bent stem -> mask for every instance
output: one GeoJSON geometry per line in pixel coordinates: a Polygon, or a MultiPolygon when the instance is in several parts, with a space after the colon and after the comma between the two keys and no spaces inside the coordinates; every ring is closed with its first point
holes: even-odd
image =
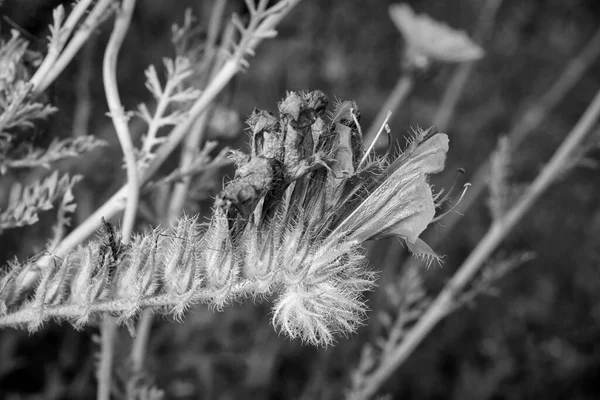
{"type": "Polygon", "coordinates": [[[122,242],[127,243],[133,230],[139,198],[139,183],[134,148],[128,125],[128,119],[124,111],[119,94],[116,75],[118,54],[130,24],[136,0],[124,0],[121,8],[118,12],[115,21],[115,25],[107,46],[103,62],[103,77],[106,96],[111,118],[113,122],[125,158],[127,173],[127,202],[122,227],[122,242]]]}
{"type": "Polygon", "coordinates": [[[397,108],[405,101],[414,86],[414,76],[410,73],[406,73],[399,78],[393,90],[388,97],[370,126],[364,137],[364,144],[371,145],[375,140],[382,122],[385,118],[389,111],[390,112],[394,113],[397,108]]]}
{"type": "Polygon", "coordinates": [[[564,167],[570,164],[570,159],[600,116],[600,90],[595,96],[585,113],[571,131],[546,166],[521,197],[506,213],[503,217],[496,220],[476,247],[462,264],[454,275],[413,328],[409,330],[400,345],[390,352],[385,353],[381,362],[376,370],[368,377],[360,398],[365,398],[373,396],[379,388],[408,357],[424,339],[439,321],[448,314],[453,307],[454,300],[463,290],[479,270],[483,264],[544,192],[559,176],[564,167]]]}
{"type": "MultiPolygon", "coordinates": [[[[127,200],[122,226],[122,241],[127,244],[133,230],[139,198],[139,185],[136,160],[132,141],[128,125],[128,120],[123,109],[118,90],[116,74],[117,66],[117,58],[119,51],[129,27],[136,0],[124,0],[120,9],[117,13],[113,30],[106,49],[103,64],[103,76],[105,92],[110,113],[126,162],[128,187],[127,200]]],[[[110,400],[111,378],[114,340],[117,330],[116,321],[112,318],[108,318],[102,321],[101,330],[101,357],[98,372],[98,387],[97,396],[99,400],[110,400]]]]}

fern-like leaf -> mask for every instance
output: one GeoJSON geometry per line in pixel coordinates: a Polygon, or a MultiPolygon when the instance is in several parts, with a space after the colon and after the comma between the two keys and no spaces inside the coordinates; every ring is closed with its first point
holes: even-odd
{"type": "Polygon", "coordinates": [[[59,172],[55,171],[50,175],[42,180],[39,180],[25,187],[17,183],[11,189],[11,194],[8,205],[5,210],[0,213],[0,232],[5,229],[30,225],[35,224],[39,219],[39,212],[52,209],[53,203],[66,194],[70,194],[72,187],[83,177],[76,175],[71,178],[68,174],[63,175],[59,180],[59,172]]]}
{"type": "Polygon", "coordinates": [[[27,144],[19,148],[15,149],[3,159],[0,159],[0,174],[4,174],[8,168],[28,168],[43,167],[49,169],[51,164],[66,158],[79,156],[85,153],[106,145],[107,143],[90,135],[91,136],[80,136],[63,139],[54,139],[47,148],[35,148],[32,144],[27,144]]]}

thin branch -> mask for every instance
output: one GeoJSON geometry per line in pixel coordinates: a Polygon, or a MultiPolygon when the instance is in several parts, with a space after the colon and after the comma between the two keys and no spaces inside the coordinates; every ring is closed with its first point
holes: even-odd
{"type": "MultiPolygon", "coordinates": [[[[94,71],[93,59],[97,43],[96,37],[92,37],[88,41],[83,49],[81,58],[78,64],[78,72],[75,81],[75,106],[73,115],[72,132],[73,137],[83,137],[88,135],[89,127],[93,104],[89,85],[94,71]]],[[[76,221],[83,221],[93,210],[93,194],[89,187],[83,182],[76,190],[77,205],[76,216],[76,221]]]]}
{"type": "Polygon", "coordinates": [[[113,318],[109,317],[103,320],[102,319],[100,331],[101,339],[100,346],[101,350],[99,363],[97,373],[98,386],[97,387],[97,400],[110,400],[112,378],[114,347],[114,343],[117,332],[117,326],[116,322],[113,318]]]}
{"type": "Polygon", "coordinates": [[[71,61],[80,49],[86,42],[92,33],[103,20],[106,17],[108,8],[111,6],[114,0],[99,0],[84,22],[73,36],[64,50],[50,68],[47,73],[44,74],[42,78],[37,78],[37,82],[34,86],[33,93],[38,94],[44,92],[48,87],[55,80],[71,61]]]}
{"type": "MultiPolygon", "coordinates": [[[[179,170],[186,170],[193,161],[197,155],[197,146],[203,141],[207,127],[208,121],[209,111],[207,110],[198,118],[193,129],[187,137],[182,148],[179,170]]],[[[174,185],[167,213],[167,219],[172,222],[179,218],[183,210],[191,182],[191,178],[189,175],[182,178],[182,180],[174,185]]]]}
{"type": "MultiPolygon", "coordinates": [[[[435,115],[433,125],[441,131],[445,131],[454,113],[456,106],[475,64],[471,61],[460,64],[456,69],[445,91],[440,105],[435,115]]],[[[482,7],[473,37],[476,42],[482,43],[492,30],[494,26],[495,18],[498,10],[504,0],[487,0],[482,7]]]]}
{"type": "Polygon", "coordinates": [[[77,75],[75,79],[75,88],[76,100],[73,118],[72,128],[74,137],[87,136],[89,127],[88,127],[91,115],[92,107],[92,101],[90,89],[90,82],[93,75],[93,57],[96,46],[96,40],[91,38],[84,49],[79,66],[77,75]]]}
{"type": "Polygon", "coordinates": [[[132,372],[134,377],[143,371],[144,367],[146,351],[148,346],[153,317],[152,309],[145,309],[142,313],[136,329],[136,335],[133,341],[130,357],[132,364],[132,372]]]}
{"type": "Polygon", "coordinates": [[[221,24],[223,20],[225,8],[226,8],[227,0],[216,0],[213,5],[209,21],[209,24],[206,42],[206,50],[208,54],[208,59],[213,59],[213,54],[216,48],[217,39],[221,31],[221,24]]]}
{"type": "Polygon", "coordinates": [[[386,353],[380,365],[367,380],[360,398],[367,398],[373,396],[378,389],[411,354],[435,326],[452,308],[454,300],[471,280],[496,248],[500,245],[509,232],[519,223],[525,214],[560,174],[565,164],[569,163],[570,158],[585,138],[600,116],[600,90],[594,98],[584,114],[568,135],[546,166],[521,197],[501,219],[496,220],[474,250],[470,254],[425,313],[407,334],[401,344],[392,351],[386,353]]]}
{"type": "MultiPolygon", "coordinates": [[[[57,42],[51,42],[49,46],[48,53],[30,80],[30,82],[34,88],[37,88],[41,82],[47,75],[54,65],[63,50],[66,43],[71,35],[74,28],[77,23],[88,9],[93,0],[80,0],[71,11],[63,26],[62,26],[58,35],[57,42]]],[[[37,93],[42,92],[36,90],[37,93]]]]}
{"type": "MultiPolygon", "coordinates": [[[[210,81],[215,76],[222,64],[217,61],[215,56],[219,53],[215,49],[216,38],[218,33],[226,3],[226,0],[218,0],[213,6],[210,19],[209,32],[207,40],[207,50],[203,64],[208,65],[213,64],[212,71],[204,76],[205,84],[210,81]]],[[[197,119],[194,127],[185,140],[181,153],[181,158],[179,167],[182,171],[188,169],[194,160],[196,154],[196,150],[201,144],[205,136],[208,123],[209,114],[209,110],[205,110],[197,119]]],[[[181,214],[189,188],[191,180],[189,176],[183,178],[181,182],[174,185],[167,214],[169,221],[175,221],[181,214]]],[[[222,47],[228,45],[227,41],[223,37],[222,47]]]]}
{"type": "Polygon", "coordinates": [[[128,183],[127,202],[122,227],[123,243],[128,242],[134,227],[136,213],[139,200],[139,183],[135,153],[128,125],[128,119],[123,109],[118,90],[116,73],[118,53],[129,27],[136,0],[124,0],[121,8],[117,14],[114,28],[106,49],[103,62],[103,76],[106,95],[111,117],[113,121],[126,162],[128,183]]]}
{"type": "MultiPolygon", "coordinates": [[[[118,299],[103,301],[98,301],[91,304],[75,303],[56,306],[48,306],[44,308],[44,318],[55,318],[61,320],[75,320],[81,317],[82,314],[92,314],[119,313],[131,310],[137,308],[160,307],[175,307],[180,303],[181,299],[171,294],[163,294],[145,298],[144,300],[122,298],[118,299]]],[[[39,318],[39,310],[31,307],[27,307],[3,316],[0,322],[0,328],[12,326],[24,325],[39,318]]],[[[251,291],[256,284],[254,281],[248,279],[235,284],[228,293],[234,296],[244,295],[251,291]]],[[[222,290],[203,290],[202,294],[197,292],[194,296],[198,302],[209,302],[222,294],[222,290]]]]}
{"type": "MultiPolygon", "coordinates": [[[[136,0],[123,0],[121,7],[118,11],[115,20],[115,24],[105,52],[103,63],[103,76],[105,92],[110,113],[126,162],[128,187],[127,200],[122,226],[122,242],[128,243],[134,227],[139,199],[139,184],[135,154],[131,136],[128,125],[128,119],[123,109],[119,94],[117,82],[117,60],[119,51],[130,25],[131,19],[135,6],[136,0]]],[[[116,321],[111,318],[102,321],[101,330],[101,357],[98,372],[98,387],[97,396],[99,400],[110,400],[114,342],[117,330],[116,321]]]]}

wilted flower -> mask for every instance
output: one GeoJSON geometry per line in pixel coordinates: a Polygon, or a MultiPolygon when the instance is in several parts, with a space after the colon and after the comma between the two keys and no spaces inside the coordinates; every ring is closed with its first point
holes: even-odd
{"type": "Polygon", "coordinates": [[[463,31],[455,30],[446,24],[439,22],[424,14],[417,14],[406,4],[393,4],[389,8],[390,17],[405,39],[406,45],[405,54],[410,65],[421,68],[426,67],[431,60],[445,62],[461,62],[472,61],[483,57],[484,53],[483,49],[472,41],[463,31]]]}
{"type": "Polygon", "coordinates": [[[367,269],[362,242],[392,236],[400,238],[414,255],[432,260],[438,256],[418,237],[434,218],[436,203],[427,176],[442,170],[448,148],[447,135],[418,130],[405,151],[393,160],[364,154],[362,133],[358,125],[359,115],[355,102],[338,102],[331,114],[326,113],[328,99],[321,91],[290,94],[279,104],[278,118],[265,111],[255,110],[249,120],[251,141],[250,155],[235,151],[232,155],[237,165],[236,175],[217,197],[208,228],[201,228],[193,218],[182,217],[170,230],[157,229],[123,244],[116,229],[104,220],[98,239],[61,258],[52,258],[50,266],[42,271],[33,262],[23,265],[16,264],[9,273],[0,275],[0,324],[26,322],[30,329],[36,329],[49,318],[63,316],[80,328],[99,312],[110,312],[122,322],[131,319],[144,307],[157,307],[179,318],[193,303],[206,302],[218,308],[243,296],[264,297],[274,294],[273,325],[290,337],[321,345],[333,343],[336,334],[348,334],[361,324],[366,308],[362,295],[374,285],[375,273],[367,269]]]}
{"type": "Polygon", "coordinates": [[[367,161],[363,154],[362,134],[358,126],[358,111],[354,102],[339,102],[332,114],[326,117],[327,98],[321,91],[307,93],[290,93],[279,105],[279,119],[267,112],[255,110],[250,118],[251,154],[234,153],[237,169],[235,177],[217,197],[212,224],[203,239],[212,259],[204,263],[209,277],[237,275],[256,282],[257,294],[279,293],[273,309],[273,324],[290,337],[298,337],[313,344],[330,344],[334,333],[350,333],[359,325],[365,310],[362,293],[372,287],[375,275],[366,269],[366,261],[361,246],[364,241],[392,236],[400,237],[414,255],[435,259],[435,253],[418,237],[433,219],[435,212],[434,198],[426,176],[442,171],[448,146],[448,136],[419,130],[406,151],[394,160],[372,157],[367,161]],[[225,238],[223,228],[225,220],[229,228],[225,238]],[[224,247],[232,249],[234,262],[230,251],[223,251],[224,247]]]}

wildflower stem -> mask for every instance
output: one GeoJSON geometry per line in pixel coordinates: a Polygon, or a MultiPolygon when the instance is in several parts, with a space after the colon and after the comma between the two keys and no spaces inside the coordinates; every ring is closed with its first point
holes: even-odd
{"type": "Polygon", "coordinates": [[[583,140],[600,117],[600,90],[594,98],[586,111],[571,131],[545,167],[517,202],[502,217],[494,222],[477,246],[471,253],[413,328],[407,332],[401,344],[392,351],[385,353],[383,360],[376,370],[370,376],[364,388],[361,399],[373,396],[386,379],[403,363],[441,319],[453,308],[454,300],[479,270],[483,264],[530,208],[556,179],[564,166],[569,164],[569,159],[581,144],[583,140]]]}
{"type": "MultiPolygon", "coordinates": [[[[202,64],[214,67],[210,69],[206,69],[207,72],[203,78],[203,85],[216,75],[221,64],[216,61],[216,51],[215,46],[226,4],[226,0],[220,0],[215,2],[212,8],[208,30],[207,47],[202,64]]],[[[181,158],[179,168],[183,171],[189,168],[197,154],[197,149],[201,144],[204,138],[207,127],[209,115],[209,110],[205,110],[197,119],[194,124],[194,127],[186,138],[182,147],[181,154],[181,158]]],[[[185,176],[180,183],[175,183],[172,194],[167,215],[170,222],[174,222],[182,213],[191,180],[191,176],[185,176]]],[[[227,45],[226,41],[222,41],[222,46],[227,45]]]]}
{"type": "Polygon", "coordinates": [[[153,317],[153,311],[150,309],[145,309],[142,313],[136,329],[136,335],[133,341],[130,358],[132,363],[132,372],[134,377],[143,371],[144,367],[146,352],[149,340],[153,317]]]}
{"type": "Polygon", "coordinates": [[[75,33],[64,50],[56,60],[49,68],[47,72],[44,71],[40,72],[40,76],[36,78],[37,72],[32,79],[31,83],[34,83],[33,94],[39,94],[45,91],[48,87],[68,65],[79,50],[86,42],[89,38],[91,34],[97,27],[106,15],[108,8],[113,4],[113,0],[99,0],[86,19],[75,33]],[[37,80],[33,81],[34,77],[37,80]]]}
{"type": "MultiPolygon", "coordinates": [[[[446,130],[449,122],[452,119],[456,106],[474,66],[474,61],[462,63],[456,67],[455,71],[445,91],[440,105],[433,120],[433,125],[442,132],[446,130]]],[[[482,6],[475,31],[474,40],[480,43],[484,41],[493,28],[496,14],[501,5],[504,0],[486,0],[482,6]]]]}
{"type": "Polygon", "coordinates": [[[52,37],[47,54],[42,63],[38,68],[30,80],[35,92],[40,93],[37,89],[38,86],[55,64],[71,34],[76,24],[80,19],[89,7],[93,0],[80,0],[71,11],[69,16],[60,30],[57,37],[52,37]]]}
{"type": "Polygon", "coordinates": [[[123,108],[118,90],[116,73],[117,67],[117,59],[119,51],[130,24],[136,0],[124,0],[115,20],[115,25],[106,49],[103,62],[103,76],[105,92],[110,113],[125,159],[127,171],[127,202],[122,227],[122,242],[127,243],[134,227],[136,213],[139,200],[139,192],[140,186],[138,177],[137,166],[134,149],[128,125],[128,120],[123,108]]]}
{"type": "Polygon", "coordinates": [[[395,112],[397,109],[409,95],[414,85],[414,78],[412,74],[406,73],[399,78],[393,90],[388,97],[370,126],[364,138],[364,142],[369,143],[370,147],[375,141],[378,132],[381,126],[380,121],[383,121],[388,112],[395,112]]]}
{"type": "MultiPolygon", "coordinates": [[[[73,115],[72,132],[73,137],[81,137],[89,135],[89,124],[92,113],[93,103],[89,86],[93,73],[93,58],[97,44],[97,38],[91,37],[82,52],[82,56],[78,66],[78,70],[75,83],[75,93],[76,97],[73,115]]],[[[78,199],[76,211],[76,220],[83,221],[93,210],[92,192],[87,184],[83,182],[78,185],[76,192],[76,198],[78,199]]]]}
{"type": "MultiPolygon", "coordinates": [[[[197,155],[197,148],[204,138],[208,120],[208,110],[199,116],[194,125],[194,127],[184,142],[181,153],[180,170],[184,171],[187,170],[197,155]]],[[[175,221],[182,213],[189,188],[191,180],[191,175],[183,176],[180,182],[176,183],[173,188],[171,199],[167,213],[169,221],[175,221]]]]}
{"type": "Polygon", "coordinates": [[[114,347],[114,343],[117,330],[117,326],[116,322],[111,316],[102,321],[100,330],[101,336],[101,340],[100,344],[101,350],[97,374],[98,385],[97,388],[97,400],[110,400],[112,378],[114,347]]]}
{"type": "MultiPolygon", "coordinates": [[[[48,306],[44,308],[44,318],[62,320],[75,320],[82,315],[90,313],[119,313],[136,308],[163,307],[174,307],[180,303],[181,299],[171,294],[162,294],[144,298],[142,300],[123,298],[101,301],[97,301],[89,305],[77,303],[54,306],[48,306]]],[[[4,315],[0,319],[0,328],[11,326],[24,325],[39,318],[39,311],[32,307],[26,307],[17,311],[4,315]]],[[[232,287],[229,292],[233,299],[239,295],[251,292],[256,282],[249,280],[241,280],[232,287]]],[[[219,291],[204,289],[200,292],[193,295],[196,302],[208,302],[219,295],[219,291]]]]}
{"type": "Polygon", "coordinates": [[[75,80],[75,86],[76,102],[73,116],[72,133],[74,137],[87,136],[89,123],[92,112],[92,100],[90,88],[90,84],[93,74],[93,57],[97,42],[96,38],[91,37],[83,51],[81,60],[78,64],[78,71],[75,80]]]}
{"type": "MultiPolygon", "coordinates": [[[[117,12],[114,27],[105,52],[103,63],[103,74],[104,86],[109,110],[126,162],[128,187],[127,200],[122,226],[122,242],[127,243],[133,231],[139,198],[139,186],[136,158],[126,115],[121,102],[117,82],[117,60],[119,51],[130,25],[131,19],[135,6],[136,0],[123,0],[121,7],[117,12]]],[[[111,375],[113,358],[114,340],[117,329],[116,321],[112,318],[106,318],[101,325],[101,356],[98,371],[98,400],[110,400],[111,386],[111,375]]]]}

